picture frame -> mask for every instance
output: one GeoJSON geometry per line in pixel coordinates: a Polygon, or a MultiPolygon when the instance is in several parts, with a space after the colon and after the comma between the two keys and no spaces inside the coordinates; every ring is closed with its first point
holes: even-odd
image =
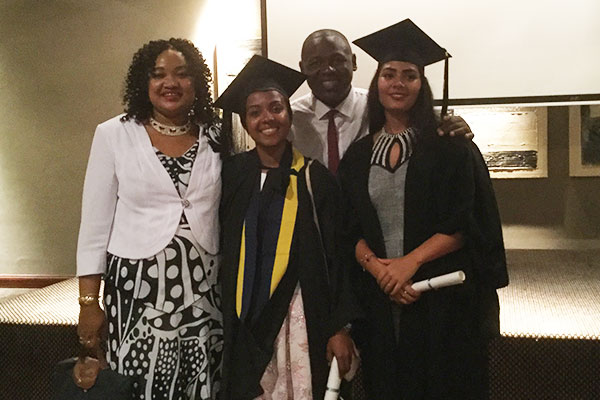
{"type": "Polygon", "coordinates": [[[473,140],[478,146],[487,163],[491,178],[498,179],[525,178],[548,178],[547,131],[547,107],[502,105],[482,106],[452,106],[453,115],[461,116],[469,125],[475,136],[473,140]]]}
{"type": "Polygon", "coordinates": [[[577,105],[569,107],[569,175],[572,177],[581,177],[600,176],[600,104],[577,105]]]}

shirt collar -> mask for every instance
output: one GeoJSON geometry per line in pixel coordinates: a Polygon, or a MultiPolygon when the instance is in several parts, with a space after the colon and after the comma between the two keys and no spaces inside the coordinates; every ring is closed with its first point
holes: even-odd
{"type": "MultiPolygon", "coordinates": [[[[352,116],[354,100],[354,91],[352,86],[349,93],[346,97],[335,109],[341,114],[346,117],[350,117],[352,116]]],[[[324,119],[326,114],[332,109],[319,100],[311,93],[313,100],[315,116],[319,119],[324,119]]]]}

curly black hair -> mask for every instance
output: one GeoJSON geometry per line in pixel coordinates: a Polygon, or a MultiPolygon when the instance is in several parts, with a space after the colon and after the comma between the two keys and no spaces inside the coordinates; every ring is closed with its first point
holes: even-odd
{"type": "Polygon", "coordinates": [[[193,79],[196,99],[192,107],[193,111],[192,122],[213,125],[217,124],[219,120],[214,110],[209,85],[212,79],[211,74],[200,51],[189,40],[177,38],[150,41],[139,49],[134,55],[128,70],[123,93],[123,102],[125,115],[122,120],[133,119],[138,122],[143,123],[151,117],[153,108],[148,95],[148,85],[151,72],[155,66],[156,59],[165,50],[172,49],[182,53],[188,66],[188,71],[193,79]]]}
{"type": "MultiPolygon", "coordinates": [[[[434,132],[438,124],[433,108],[433,95],[428,81],[424,74],[423,68],[419,68],[421,82],[421,88],[419,94],[415,103],[410,111],[410,124],[419,130],[422,135],[429,135],[434,132]]],[[[378,80],[383,64],[380,62],[369,86],[367,103],[369,126],[369,133],[374,134],[380,131],[384,126],[386,120],[383,106],[379,99],[378,84],[378,80]]]]}

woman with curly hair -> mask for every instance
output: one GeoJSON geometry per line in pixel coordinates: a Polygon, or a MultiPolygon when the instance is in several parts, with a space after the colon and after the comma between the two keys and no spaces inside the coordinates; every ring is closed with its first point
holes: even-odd
{"type": "MultiPolygon", "coordinates": [[[[77,270],[80,292],[80,311],[78,332],[82,345],[104,361],[104,352],[99,349],[106,343],[106,366],[132,379],[136,399],[215,399],[219,388],[222,345],[222,320],[217,279],[219,230],[218,210],[221,188],[220,178],[221,162],[215,139],[218,134],[218,122],[209,91],[210,73],[201,54],[190,41],[182,39],[150,41],[135,53],[127,75],[123,101],[126,112],[97,126],[93,141],[83,190],[82,215],[77,254],[77,270]],[[104,312],[99,306],[99,291],[104,278],[104,312]]],[[[97,375],[81,362],[75,369],[74,379],[81,388],[90,388],[97,375]]]]}

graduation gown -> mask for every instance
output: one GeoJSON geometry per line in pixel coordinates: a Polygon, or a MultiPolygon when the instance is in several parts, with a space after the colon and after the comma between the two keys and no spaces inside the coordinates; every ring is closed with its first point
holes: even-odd
{"type": "MultiPolygon", "coordinates": [[[[273,352],[273,343],[287,314],[290,301],[294,289],[299,282],[302,291],[307,330],[312,383],[314,398],[323,398],[329,369],[326,358],[326,347],[328,339],[358,315],[359,310],[350,291],[349,281],[340,261],[339,253],[341,220],[339,189],[335,180],[323,166],[317,162],[311,163],[310,172],[316,210],[320,223],[322,245],[313,218],[312,204],[307,190],[304,166],[298,174],[298,210],[292,240],[287,270],[264,308],[254,322],[240,321],[236,312],[236,289],[242,230],[250,199],[260,176],[260,163],[255,149],[232,157],[224,162],[222,172],[223,193],[221,203],[222,250],[223,256],[220,273],[224,327],[224,346],[222,399],[252,399],[261,394],[260,380],[273,352]],[[323,256],[323,246],[327,261],[323,256]]],[[[281,163],[289,168],[292,146],[288,145],[281,163]]]]}
{"type": "MultiPolygon", "coordinates": [[[[460,250],[421,266],[412,280],[416,281],[458,270],[465,270],[467,281],[462,285],[424,293],[416,303],[401,307],[399,339],[395,338],[392,314],[392,303],[380,289],[375,279],[354,261],[351,279],[366,318],[353,326],[355,340],[361,349],[367,397],[375,399],[456,399],[481,398],[485,389],[485,346],[490,335],[499,334],[497,289],[508,283],[499,215],[488,171],[476,146],[470,142],[431,135],[418,141],[407,168],[404,211],[404,254],[408,253],[436,233],[452,234],[460,230],[465,238],[465,246],[460,250]]],[[[376,210],[370,200],[368,184],[373,136],[369,135],[351,146],[341,163],[338,172],[343,194],[348,248],[344,254],[353,259],[355,243],[362,237],[378,257],[386,257],[384,239],[376,210]]]]}

